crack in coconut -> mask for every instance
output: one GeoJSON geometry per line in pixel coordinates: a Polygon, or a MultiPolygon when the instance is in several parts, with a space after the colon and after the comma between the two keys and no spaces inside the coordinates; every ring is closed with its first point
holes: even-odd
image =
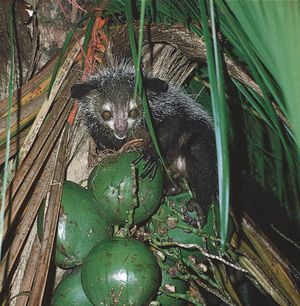
{"type": "Polygon", "coordinates": [[[125,195],[124,196],[125,189],[125,183],[123,179],[118,186],[118,195],[117,197],[120,204],[122,204],[123,199],[124,201],[125,195]]]}

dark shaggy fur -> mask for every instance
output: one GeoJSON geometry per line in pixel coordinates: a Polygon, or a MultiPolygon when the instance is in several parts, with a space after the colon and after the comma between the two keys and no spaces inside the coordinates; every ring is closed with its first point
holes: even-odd
{"type": "MultiPolygon", "coordinates": [[[[163,154],[173,174],[186,178],[204,215],[206,214],[209,205],[216,193],[217,185],[215,139],[212,123],[210,118],[204,109],[179,88],[172,86],[161,80],[146,75],[144,81],[152,117],[153,125],[163,154]]],[[[84,83],[75,85],[72,89],[72,97],[79,100],[79,112],[90,134],[95,141],[99,150],[105,148],[118,149],[126,142],[134,138],[147,137],[145,122],[140,101],[135,104],[133,97],[135,78],[135,72],[134,67],[127,63],[123,63],[118,66],[105,69],[92,76],[84,83]],[[106,122],[102,117],[103,108],[111,113],[112,117],[106,122]],[[135,117],[130,119],[130,109],[134,110],[135,117]]]]}

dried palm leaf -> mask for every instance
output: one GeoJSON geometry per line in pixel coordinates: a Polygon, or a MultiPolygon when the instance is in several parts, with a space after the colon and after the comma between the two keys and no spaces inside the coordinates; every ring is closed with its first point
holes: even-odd
{"type": "Polygon", "coordinates": [[[38,306],[42,305],[43,298],[47,280],[53,246],[55,241],[56,231],[60,208],[60,202],[63,183],[65,178],[66,156],[67,133],[68,129],[66,129],[62,135],[57,156],[54,174],[49,193],[50,194],[48,203],[48,207],[45,218],[44,225],[43,239],[41,243],[41,247],[39,261],[34,279],[28,304],[30,306],[38,306]]]}

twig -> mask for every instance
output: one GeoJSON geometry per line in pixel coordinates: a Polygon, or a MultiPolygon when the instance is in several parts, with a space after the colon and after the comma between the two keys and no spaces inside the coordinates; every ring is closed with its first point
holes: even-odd
{"type": "Polygon", "coordinates": [[[200,250],[201,253],[206,257],[217,260],[239,271],[246,273],[248,273],[248,270],[244,269],[243,268],[232,263],[222,258],[222,257],[210,254],[206,251],[202,247],[197,244],[194,243],[186,244],[173,241],[174,242],[160,242],[155,239],[157,238],[152,238],[155,240],[155,244],[157,244],[161,246],[175,246],[183,248],[188,249],[192,248],[200,250]]]}

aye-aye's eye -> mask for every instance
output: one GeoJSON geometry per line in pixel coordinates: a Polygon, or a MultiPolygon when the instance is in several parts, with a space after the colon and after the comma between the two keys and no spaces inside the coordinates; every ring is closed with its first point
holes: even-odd
{"type": "Polygon", "coordinates": [[[137,118],[140,114],[140,113],[139,109],[135,108],[129,111],[129,117],[132,118],[137,118]]]}
{"type": "Polygon", "coordinates": [[[102,118],[107,121],[108,120],[112,117],[112,112],[108,111],[103,111],[101,114],[102,118]]]}

